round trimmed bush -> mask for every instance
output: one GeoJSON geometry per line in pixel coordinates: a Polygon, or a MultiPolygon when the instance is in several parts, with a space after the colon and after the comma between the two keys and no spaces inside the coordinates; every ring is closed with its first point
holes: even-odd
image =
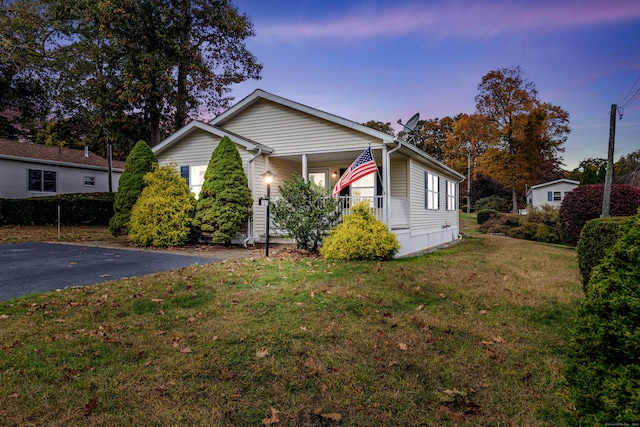
{"type": "MultiPolygon", "coordinates": [[[[604,184],[579,186],[567,194],[562,202],[560,209],[560,233],[562,241],[567,244],[576,245],[579,239],[580,233],[585,223],[592,219],[599,218],[601,214],[604,192],[604,184]]],[[[640,205],[640,189],[625,184],[613,184],[610,201],[610,216],[633,216],[640,205]]]]}
{"type": "Polygon", "coordinates": [[[351,213],[345,217],[344,222],[331,231],[320,250],[320,254],[326,258],[348,260],[389,260],[400,250],[396,235],[388,230],[385,224],[376,219],[370,212],[368,204],[361,203],[354,206],[351,213]]]}
{"type": "Polygon", "coordinates": [[[495,217],[500,215],[498,211],[494,209],[482,209],[477,212],[477,221],[479,225],[481,225],[487,222],[490,218],[495,217]]]}
{"type": "Polygon", "coordinates": [[[575,420],[577,425],[588,426],[611,424],[628,425],[640,422],[640,315],[640,212],[623,226],[618,241],[594,270],[587,286],[586,293],[579,309],[571,341],[566,376],[576,407],[575,420]]]}

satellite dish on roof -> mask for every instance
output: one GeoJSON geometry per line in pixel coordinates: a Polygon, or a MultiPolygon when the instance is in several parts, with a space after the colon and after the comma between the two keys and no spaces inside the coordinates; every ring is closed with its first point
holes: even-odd
{"type": "Polygon", "coordinates": [[[407,135],[407,142],[414,144],[415,142],[415,133],[417,125],[419,121],[420,117],[419,113],[415,113],[404,125],[401,120],[402,119],[398,119],[397,123],[403,126],[405,131],[407,135]]]}

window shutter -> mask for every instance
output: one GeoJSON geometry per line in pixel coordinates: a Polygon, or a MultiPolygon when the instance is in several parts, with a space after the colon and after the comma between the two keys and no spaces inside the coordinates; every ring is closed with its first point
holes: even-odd
{"type": "Polygon", "coordinates": [[[551,202],[553,201],[553,193],[552,191],[548,191],[548,201],[551,202]]]}
{"type": "MultiPolygon", "coordinates": [[[[382,177],[382,167],[378,167],[378,170],[376,180],[376,196],[382,196],[383,194],[382,177]]],[[[383,205],[383,199],[384,198],[380,197],[377,200],[377,207],[382,209],[383,205]]]]}
{"type": "Polygon", "coordinates": [[[186,180],[188,186],[189,184],[190,186],[189,173],[190,169],[189,166],[181,166],[180,169],[180,173],[182,177],[186,180]]]}

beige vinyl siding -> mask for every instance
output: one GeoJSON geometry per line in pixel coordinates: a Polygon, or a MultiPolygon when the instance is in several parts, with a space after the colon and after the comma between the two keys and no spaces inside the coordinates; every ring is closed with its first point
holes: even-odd
{"type": "Polygon", "coordinates": [[[346,148],[365,148],[370,144],[381,144],[381,141],[371,136],[344,127],[287,107],[264,100],[260,100],[245,110],[242,114],[221,123],[224,128],[257,142],[269,146],[277,155],[300,153],[308,153],[334,151],[339,151],[346,148]]]}
{"type": "MultiPolygon", "coordinates": [[[[0,159],[0,198],[20,198],[46,196],[74,193],[105,192],[109,191],[108,171],[103,169],[57,165],[35,162],[28,162],[0,159]],[[56,172],[56,192],[27,191],[28,169],[51,171],[56,172]],[[84,186],[84,176],[94,176],[95,186],[84,186]]],[[[112,189],[116,193],[121,172],[112,171],[112,189]]]]}
{"type": "Polygon", "coordinates": [[[295,173],[301,174],[299,163],[292,162],[276,158],[269,158],[268,165],[263,155],[253,161],[253,183],[252,194],[254,198],[253,213],[253,236],[263,236],[265,232],[265,223],[266,207],[259,205],[258,199],[266,196],[266,185],[262,175],[268,168],[275,176],[274,181],[271,185],[271,190],[270,195],[272,200],[276,199],[280,196],[279,187],[287,180],[291,179],[295,173]]]}
{"type": "MultiPolygon", "coordinates": [[[[163,151],[158,156],[159,165],[164,165],[173,163],[179,166],[194,166],[207,165],[215,148],[219,145],[220,138],[204,131],[198,130],[184,138],[179,144],[175,144],[163,151]]],[[[238,148],[242,155],[243,148],[238,148]]]]}
{"type": "Polygon", "coordinates": [[[439,210],[430,210],[425,208],[425,172],[435,173],[412,159],[409,164],[411,181],[410,192],[410,218],[412,233],[417,231],[436,230],[440,230],[447,224],[450,226],[455,224],[457,228],[457,211],[446,211],[446,190],[445,185],[447,178],[436,173],[439,178],[439,210]]]}
{"type": "Polygon", "coordinates": [[[409,178],[407,169],[408,161],[404,159],[395,159],[390,161],[390,196],[395,198],[404,199],[408,198],[407,183],[409,178]]]}

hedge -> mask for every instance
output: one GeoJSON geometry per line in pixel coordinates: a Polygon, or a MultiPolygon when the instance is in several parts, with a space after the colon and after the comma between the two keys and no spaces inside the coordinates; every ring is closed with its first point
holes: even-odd
{"type": "Polygon", "coordinates": [[[578,261],[580,271],[582,278],[583,287],[586,291],[586,286],[590,279],[592,269],[599,264],[604,257],[607,250],[615,244],[618,238],[621,227],[629,220],[629,217],[614,217],[612,218],[599,218],[588,221],[583,228],[577,245],[578,261]]]}
{"type": "Polygon", "coordinates": [[[0,199],[0,225],[57,225],[58,211],[60,206],[60,219],[61,225],[70,226],[95,225],[108,225],[110,218],[113,214],[114,193],[81,193],[77,194],[67,194],[52,196],[17,199],[0,199]]]}

